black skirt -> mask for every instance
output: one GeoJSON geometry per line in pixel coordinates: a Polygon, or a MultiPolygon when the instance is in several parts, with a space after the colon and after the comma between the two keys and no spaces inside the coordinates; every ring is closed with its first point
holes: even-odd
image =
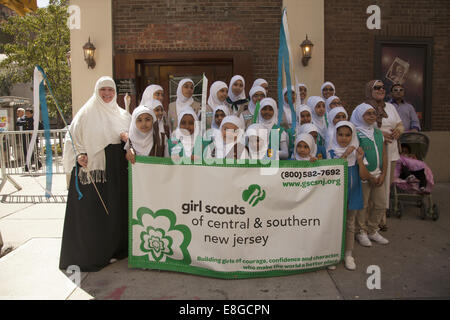
{"type": "Polygon", "coordinates": [[[59,268],[64,270],[71,265],[79,266],[82,272],[89,272],[98,271],[109,264],[110,258],[121,259],[128,257],[128,172],[127,168],[128,164],[125,158],[124,144],[110,144],[105,148],[106,164],[106,183],[96,183],[97,188],[110,214],[107,214],[97,193],[92,183],[85,185],[78,183],[80,191],[83,195],[82,199],[78,201],[78,194],[75,187],[75,167],[72,171],[66,209],[62,241],[59,268]]]}

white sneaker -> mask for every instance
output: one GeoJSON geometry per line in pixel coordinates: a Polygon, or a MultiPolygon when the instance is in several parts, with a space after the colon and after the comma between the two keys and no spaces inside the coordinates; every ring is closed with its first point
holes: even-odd
{"type": "Polygon", "coordinates": [[[345,268],[352,271],[356,269],[356,265],[354,261],[354,258],[351,256],[346,256],[344,260],[345,266],[345,268]]]}
{"type": "Polygon", "coordinates": [[[356,237],[357,239],[360,244],[361,245],[367,247],[371,247],[372,245],[372,244],[367,235],[365,232],[361,232],[356,235],[356,237]]]}
{"type": "Polygon", "coordinates": [[[368,237],[369,239],[374,241],[380,244],[381,244],[385,245],[389,243],[389,241],[378,233],[379,232],[376,232],[372,235],[368,235],[368,237]]]}
{"type": "Polygon", "coordinates": [[[112,264],[118,261],[117,259],[113,258],[111,258],[109,262],[111,264],[112,264]]]}
{"type": "Polygon", "coordinates": [[[336,266],[334,265],[330,265],[332,266],[328,266],[327,269],[330,270],[335,270],[336,268],[336,266]]]}

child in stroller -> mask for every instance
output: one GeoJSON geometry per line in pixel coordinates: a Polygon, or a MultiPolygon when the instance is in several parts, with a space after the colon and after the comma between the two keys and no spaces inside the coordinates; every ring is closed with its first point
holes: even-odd
{"type": "Polygon", "coordinates": [[[396,164],[394,179],[391,191],[389,215],[395,214],[399,219],[402,214],[404,202],[409,202],[414,201],[421,209],[420,218],[424,219],[428,216],[434,220],[438,220],[439,214],[438,207],[433,202],[431,193],[434,185],[434,180],[432,172],[424,160],[428,151],[429,143],[429,139],[425,134],[409,132],[401,135],[399,141],[401,144],[401,151],[400,158],[396,164]]]}

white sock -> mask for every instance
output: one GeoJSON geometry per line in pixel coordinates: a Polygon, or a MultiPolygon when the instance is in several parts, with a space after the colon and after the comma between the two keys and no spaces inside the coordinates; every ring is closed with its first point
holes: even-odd
{"type": "Polygon", "coordinates": [[[346,252],[345,250],[345,257],[350,256],[352,256],[352,251],[351,250],[347,250],[346,252]]]}

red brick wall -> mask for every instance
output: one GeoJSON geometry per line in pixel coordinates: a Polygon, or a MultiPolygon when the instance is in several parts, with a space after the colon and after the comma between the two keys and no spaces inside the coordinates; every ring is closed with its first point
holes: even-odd
{"type": "MultiPolygon", "coordinates": [[[[211,51],[238,50],[249,51],[252,56],[253,74],[255,78],[264,77],[271,86],[271,92],[276,94],[278,42],[279,29],[281,20],[281,12],[282,0],[233,0],[229,1],[211,0],[113,0],[113,40],[115,53],[126,53],[168,51],[211,51]]],[[[248,91],[253,79],[246,79],[248,91]]]]}
{"type": "Polygon", "coordinates": [[[352,109],[364,99],[364,85],[373,78],[374,62],[374,42],[375,36],[391,37],[433,37],[434,44],[432,62],[432,107],[431,130],[450,130],[450,103],[448,98],[450,86],[450,0],[444,0],[343,0],[325,0],[325,79],[333,82],[336,86],[337,95],[341,97],[352,109]],[[369,16],[366,12],[367,6],[377,4],[381,10],[381,30],[367,30],[366,21],[369,16]]]}

